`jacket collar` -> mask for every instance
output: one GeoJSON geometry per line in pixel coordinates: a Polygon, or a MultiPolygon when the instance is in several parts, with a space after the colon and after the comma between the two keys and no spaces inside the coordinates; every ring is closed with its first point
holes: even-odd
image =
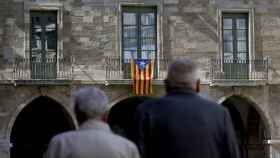
{"type": "Polygon", "coordinates": [[[196,91],[190,88],[175,88],[170,90],[167,92],[167,95],[171,95],[184,94],[193,94],[194,95],[198,93],[194,92],[196,91]]]}
{"type": "Polygon", "coordinates": [[[86,130],[90,129],[95,130],[100,130],[104,131],[111,132],[111,130],[109,126],[107,126],[109,125],[101,121],[95,119],[91,119],[85,122],[80,126],[80,130],[86,130]]]}

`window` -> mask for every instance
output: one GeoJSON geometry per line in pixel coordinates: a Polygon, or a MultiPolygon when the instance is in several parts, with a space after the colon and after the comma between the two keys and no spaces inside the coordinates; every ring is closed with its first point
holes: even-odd
{"type": "MultiPolygon", "coordinates": [[[[124,75],[124,78],[130,78],[130,59],[156,59],[157,55],[157,12],[156,7],[123,7],[122,10],[122,59],[124,75]]],[[[154,71],[154,75],[156,75],[156,71],[154,71]]]]}
{"type": "Polygon", "coordinates": [[[131,58],[152,59],[156,57],[157,48],[156,43],[156,9],[152,7],[125,7],[123,8],[122,19],[122,46],[123,58],[125,63],[129,62],[131,58]]]}
{"type": "Polygon", "coordinates": [[[223,69],[225,73],[225,78],[228,79],[248,79],[249,69],[249,64],[248,35],[248,14],[236,14],[224,13],[223,16],[222,22],[223,30],[222,28],[223,34],[223,69]]]}
{"type": "Polygon", "coordinates": [[[31,27],[30,34],[31,32],[30,39],[30,48],[31,70],[31,78],[36,79],[48,79],[55,78],[56,76],[56,68],[57,46],[57,11],[31,11],[30,13],[31,27]]]}
{"type": "Polygon", "coordinates": [[[225,60],[235,60],[233,61],[242,60],[247,60],[248,58],[248,15],[246,14],[230,14],[226,13],[228,14],[223,14],[223,55],[225,60]]]}

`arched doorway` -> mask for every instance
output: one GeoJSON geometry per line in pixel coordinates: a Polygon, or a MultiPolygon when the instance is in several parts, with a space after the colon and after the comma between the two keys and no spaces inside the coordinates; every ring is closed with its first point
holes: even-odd
{"type": "Polygon", "coordinates": [[[108,122],[112,130],[116,133],[129,139],[133,141],[133,135],[132,137],[133,131],[133,125],[134,113],[137,107],[142,103],[147,100],[152,99],[152,97],[144,96],[134,96],[125,99],[121,101],[116,104],[111,108],[109,113],[108,122]]]}
{"type": "Polygon", "coordinates": [[[12,128],[10,140],[12,144],[11,153],[11,158],[20,158],[24,157],[33,158],[42,158],[44,153],[51,138],[55,135],[62,132],[70,130],[75,129],[74,123],[71,117],[61,105],[55,101],[47,97],[39,97],[34,100],[25,107],[19,114],[16,119],[12,128]]]}
{"type": "Polygon", "coordinates": [[[264,140],[268,139],[268,131],[266,130],[264,122],[261,116],[257,110],[256,108],[255,110],[256,105],[252,102],[245,98],[240,96],[231,96],[222,103],[222,105],[226,107],[228,110],[231,116],[236,134],[242,157],[243,158],[267,158],[268,156],[268,151],[264,143],[264,140]]]}

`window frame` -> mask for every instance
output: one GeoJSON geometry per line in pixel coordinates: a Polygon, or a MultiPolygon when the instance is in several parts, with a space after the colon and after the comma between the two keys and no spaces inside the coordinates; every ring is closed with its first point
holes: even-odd
{"type": "MultiPolygon", "coordinates": [[[[47,15],[48,13],[52,14],[55,14],[55,28],[56,36],[55,34],[56,42],[56,46],[54,50],[55,54],[55,59],[53,60],[57,61],[58,51],[58,27],[57,20],[58,12],[55,10],[30,10],[30,38],[29,42],[30,52],[30,59],[32,59],[32,30],[33,32],[32,23],[32,14],[38,15],[39,16],[44,17],[46,13],[47,15]]],[[[46,26],[43,25],[44,22],[47,22],[45,21],[42,23],[40,23],[42,29],[42,33],[41,37],[43,40],[42,39],[41,43],[43,42],[42,46],[41,53],[44,53],[44,54],[42,54],[42,62],[45,62],[46,57],[46,53],[49,51],[44,49],[46,49],[45,43],[46,39],[46,26]],[[44,52],[43,51],[45,51],[45,53],[44,52]]]]}
{"type": "MultiPolygon", "coordinates": [[[[248,60],[251,61],[255,59],[255,29],[254,25],[255,19],[254,20],[255,14],[254,8],[218,8],[217,11],[217,16],[218,26],[217,24],[218,36],[219,40],[218,45],[218,50],[217,59],[220,60],[220,63],[223,64],[223,41],[223,36],[222,17],[223,13],[233,13],[231,14],[238,13],[247,13],[248,15],[248,60]]],[[[253,66],[251,62],[249,62],[249,72],[252,72],[253,68],[253,66]]],[[[221,72],[223,72],[223,65],[221,65],[221,72]]]]}
{"type": "MultiPolygon", "coordinates": [[[[231,30],[232,32],[232,48],[233,62],[237,62],[238,58],[238,54],[240,53],[238,50],[238,41],[237,31],[244,30],[246,30],[246,51],[242,52],[245,53],[246,53],[246,60],[249,60],[249,17],[248,13],[223,13],[222,16],[222,43],[223,51],[222,58],[225,59],[224,54],[225,56],[225,52],[224,43],[226,42],[224,36],[224,31],[227,30],[231,30]],[[246,19],[246,28],[244,29],[239,29],[237,28],[237,24],[236,22],[238,18],[242,18],[246,19]],[[232,21],[231,29],[225,29],[224,26],[224,19],[231,19],[232,21]]],[[[244,41],[243,39],[242,41],[244,41]]]]}
{"type": "Polygon", "coordinates": [[[30,20],[30,12],[33,11],[57,11],[57,60],[63,58],[63,13],[63,5],[62,3],[52,2],[24,2],[24,21],[25,33],[24,52],[25,52],[23,56],[25,58],[29,58],[30,56],[30,41],[31,39],[30,34],[30,29],[31,25],[30,20]]]}
{"type": "MultiPolygon", "coordinates": [[[[143,38],[141,36],[141,26],[142,28],[141,19],[141,14],[144,13],[153,13],[154,15],[154,25],[148,25],[150,26],[154,26],[154,36],[149,38],[151,39],[153,38],[154,39],[154,43],[155,49],[153,50],[145,50],[148,51],[154,51],[154,59],[156,62],[158,55],[158,22],[157,11],[157,7],[155,6],[120,6],[122,7],[121,14],[121,57],[122,64],[125,60],[124,53],[125,50],[124,45],[125,36],[124,38],[124,26],[125,28],[124,21],[124,15],[123,15],[125,12],[130,13],[136,13],[136,35],[137,43],[136,54],[137,58],[142,58],[141,55],[142,55],[141,50],[142,52],[142,42],[143,38]]],[[[146,38],[143,39],[147,39],[147,36],[146,38]]]]}

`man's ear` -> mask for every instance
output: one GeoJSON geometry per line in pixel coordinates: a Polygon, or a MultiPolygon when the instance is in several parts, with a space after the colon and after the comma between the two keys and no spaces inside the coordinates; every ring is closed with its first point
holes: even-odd
{"type": "Polygon", "coordinates": [[[201,91],[200,80],[199,78],[196,82],[196,92],[199,93],[201,91]]]}
{"type": "Polygon", "coordinates": [[[86,117],[85,113],[81,112],[76,105],[74,108],[76,117],[79,124],[80,125],[86,121],[87,119],[87,115],[86,117]]]}
{"type": "Polygon", "coordinates": [[[109,112],[105,112],[101,117],[101,119],[102,121],[107,123],[108,121],[109,112]]]}

